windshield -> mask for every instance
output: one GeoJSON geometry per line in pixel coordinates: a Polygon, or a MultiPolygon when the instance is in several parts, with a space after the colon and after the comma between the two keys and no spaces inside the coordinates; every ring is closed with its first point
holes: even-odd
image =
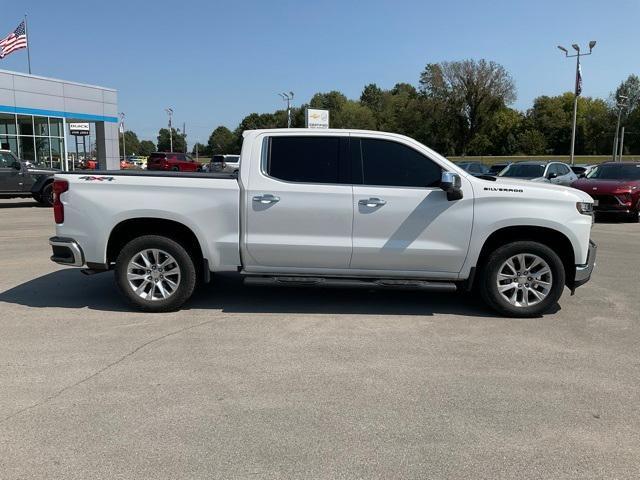
{"type": "Polygon", "coordinates": [[[640,180],[640,164],[607,164],[595,167],[586,177],[592,179],[615,180],[640,180]]]}
{"type": "Polygon", "coordinates": [[[507,164],[493,164],[489,169],[489,173],[493,174],[497,174],[507,166],[507,164]]]}
{"type": "Polygon", "coordinates": [[[544,173],[544,165],[526,164],[511,164],[503,171],[498,175],[501,177],[529,178],[535,178],[542,177],[544,173]]]}

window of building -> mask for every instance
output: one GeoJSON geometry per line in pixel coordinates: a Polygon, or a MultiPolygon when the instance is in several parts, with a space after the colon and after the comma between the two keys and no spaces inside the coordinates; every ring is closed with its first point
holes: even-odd
{"type": "Polygon", "coordinates": [[[50,135],[53,137],[63,137],[64,135],[62,124],[62,119],[58,118],[49,118],[50,128],[50,135]]]}
{"type": "Polygon", "coordinates": [[[29,115],[17,115],[18,134],[22,136],[33,136],[34,132],[33,125],[33,117],[29,115]]]}
{"type": "Polygon", "coordinates": [[[406,187],[436,187],[440,184],[442,171],[441,167],[419,152],[405,145],[392,141],[378,139],[362,138],[359,142],[353,138],[351,144],[352,154],[355,149],[354,161],[355,170],[360,168],[360,172],[356,172],[354,178],[361,178],[364,185],[372,185],[406,187]],[[357,154],[359,146],[360,155],[357,154]]]}
{"type": "Polygon", "coordinates": [[[16,121],[15,114],[0,113],[0,136],[9,135],[16,135],[16,121]]]}
{"type": "Polygon", "coordinates": [[[36,136],[49,136],[49,121],[48,117],[40,117],[36,116],[34,119],[34,128],[36,136]]]}
{"type": "Polygon", "coordinates": [[[35,155],[34,136],[22,136],[18,138],[19,159],[26,161],[35,161],[35,155]]]}
{"type": "Polygon", "coordinates": [[[347,183],[345,174],[341,174],[340,161],[340,137],[311,136],[307,137],[301,136],[275,136],[270,138],[266,169],[267,173],[272,177],[282,180],[293,182],[314,183],[347,183]]]}

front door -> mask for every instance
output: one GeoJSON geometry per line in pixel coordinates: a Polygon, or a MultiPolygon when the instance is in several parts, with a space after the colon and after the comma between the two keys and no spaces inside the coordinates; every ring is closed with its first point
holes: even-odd
{"type": "Polygon", "coordinates": [[[395,276],[402,273],[423,272],[452,274],[460,271],[466,257],[470,240],[473,217],[473,200],[470,184],[462,177],[464,199],[448,202],[446,193],[438,187],[443,169],[424,154],[410,146],[395,141],[363,137],[350,139],[354,166],[354,188],[353,254],[350,267],[355,270],[388,271],[395,276]]]}
{"type": "Polygon", "coordinates": [[[352,250],[353,195],[347,168],[348,135],[323,136],[275,134],[271,136],[265,136],[262,142],[262,165],[252,164],[246,189],[246,222],[245,231],[246,257],[243,262],[247,271],[294,271],[301,268],[306,273],[315,270],[339,270],[348,268],[352,250]]]}
{"type": "Polygon", "coordinates": [[[25,190],[25,168],[16,168],[17,159],[11,154],[7,152],[0,152],[0,192],[4,193],[9,192],[20,192],[25,190]]]}

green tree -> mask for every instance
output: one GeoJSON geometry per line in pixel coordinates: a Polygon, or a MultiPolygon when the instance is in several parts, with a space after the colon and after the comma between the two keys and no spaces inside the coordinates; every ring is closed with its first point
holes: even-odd
{"type": "Polygon", "coordinates": [[[218,126],[210,135],[207,146],[207,152],[212,155],[236,153],[238,141],[234,133],[224,126],[218,126]]]}
{"type": "Polygon", "coordinates": [[[420,90],[423,95],[445,102],[449,114],[455,121],[456,129],[455,133],[459,152],[465,154],[469,144],[475,135],[483,132],[490,124],[494,115],[503,108],[515,101],[516,95],[514,83],[510,75],[503,66],[495,62],[482,59],[478,60],[468,60],[435,64],[428,64],[420,75],[420,90]]]}
{"type": "MultiPolygon", "coordinates": [[[[140,142],[137,136],[133,131],[127,130],[124,134],[124,139],[126,148],[126,152],[127,156],[129,155],[138,154],[140,147],[140,142]]],[[[120,135],[120,156],[124,155],[123,154],[122,143],[122,135],[120,135]]]]}
{"type": "Polygon", "coordinates": [[[348,101],[341,105],[340,109],[331,113],[330,111],[330,123],[332,128],[340,128],[367,129],[372,130],[376,128],[376,119],[372,111],[367,107],[355,101],[348,101]]]}
{"type": "Polygon", "coordinates": [[[384,92],[374,83],[365,86],[360,97],[360,103],[364,106],[368,107],[374,114],[378,119],[382,111],[384,92]]]}
{"type": "Polygon", "coordinates": [[[140,143],[139,154],[143,156],[149,156],[154,152],[156,151],[156,147],[155,143],[149,140],[142,140],[140,143]]]}
{"type": "Polygon", "coordinates": [[[209,153],[208,146],[199,142],[196,142],[193,147],[191,153],[194,155],[204,156],[209,155],[209,153]]]}
{"type": "MultiPolygon", "coordinates": [[[[157,137],[158,141],[158,151],[165,152],[170,152],[170,136],[168,128],[161,128],[157,137]]],[[[173,144],[173,152],[186,152],[186,136],[182,134],[174,128],[172,128],[173,144]]]]}
{"type": "Polygon", "coordinates": [[[546,153],[546,140],[544,136],[540,131],[533,129],[526,129],[518,135],[518,145],[519,153],[530,155],[541,155],[546,153]]]}

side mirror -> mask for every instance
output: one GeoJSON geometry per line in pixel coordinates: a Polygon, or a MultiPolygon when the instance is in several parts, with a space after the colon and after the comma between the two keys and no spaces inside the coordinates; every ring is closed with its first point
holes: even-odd
{"type": "Polygon", "coordinates": [[[550,180],[558,177],[557,173],[552,172],[547,175],[547,179],[549,179],[550,180]]]}
{"type": "Polygon", "coordinates": [[[17,161],[13,162],[12,167],[13,168],[17,170],[21,170],[22,168],[22,164],[20,163],[22,162],[17,161]]]}
{"type": "Polygon", "coordinates": [[[461,179],[459,175],[455,173],[446,171],[441,174],[440,188],[447,193],[447,199],[450,201],[458,200],[463,198],[463,194],[461,186],[461,179]]]}

